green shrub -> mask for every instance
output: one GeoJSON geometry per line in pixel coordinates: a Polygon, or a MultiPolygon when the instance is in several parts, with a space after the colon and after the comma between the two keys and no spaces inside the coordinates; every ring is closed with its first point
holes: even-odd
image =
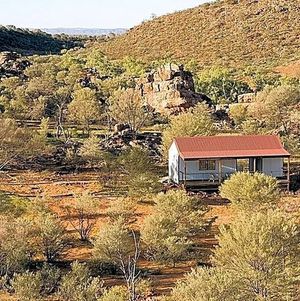
{"type": "Polygon", "coordinates": [[[61,273],[59,269],[50,265],[46,264],[45,263],[40,271],[40,272],[42,279],[42,290],[43,294],[48,295],[52,294],[58,289],[61,277],[61,273]]]}
{"type": "Polygon", "coordinates": [[[127,290],[126,287],[120,286],[115,286],[110,289],[105,291],[103,295],[100,299],[99,301],[128,301],[129,299],[129,295],[127,290]]]}
{"type": "Polygon", "coordinates": [[[205,223],[203,217],[207,209],[198,206],[197,200],[187,195],[185,191],[177,190],[179,191],[170,191],[166,194],[159,194],[155,200],[156,203],[153,214],[145,218],[141,231],[141,237],[147,248],[148,254],[152,259],[175,264],[177,262],[188,257],[188,250],[192,243],[192,237],[204,229],[205,223]]]}
{"type": "Polygon", "coordinates": [[[15,275],[12,282],[12,287],[19,301],[37,301],[43,299],[41,298],[42,282],[42,276],[40,272],[35,273],[31,272],[26,272],[24,273],[15,275]]]}
{"type": "Polygon", "coordinates": [[[279,199],[279,193],[277,181],[276,179],[270,176],[261,173],[257,173],[253,174],[242,172],[240,172],[233,175],[227,180],[223,183],[220,189],[221,196],[230,200],[234,206],[242,210],[255,210],[264,208],[268,208],[276,205],[279,199]]]}
{"type": "Polygon", "coordinates": [[[99,278],[92,277],[87,266],[84,264],[79,264],[78,262],[74,262],[71,267],[71,271],[65,275],[62,279],[59,291],[59,296],[65,301],[97,301],[100,296],[102,292],[102,284],[99,278]]]}

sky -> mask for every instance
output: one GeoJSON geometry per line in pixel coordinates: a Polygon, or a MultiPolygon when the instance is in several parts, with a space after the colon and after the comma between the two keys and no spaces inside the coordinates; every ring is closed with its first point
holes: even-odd
{"type": "Polygon", "coordinates": [[[144,20],[149,19],[153,13],[158,16],[180,10],[197,6],[208,1],[204,0],[0,0],[0,24],[5,25],[14,25],[18,27],[31,28],[79,27],[92,28],[129,28],[140,23],[144,20]]]}

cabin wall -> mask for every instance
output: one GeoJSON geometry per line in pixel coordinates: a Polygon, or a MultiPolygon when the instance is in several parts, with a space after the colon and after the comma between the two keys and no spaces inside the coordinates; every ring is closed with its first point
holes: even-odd
{"type": "MultiPolygon", "coordinates": [[[[190,161],[186,161],[186,171],[187,175],[186,176],[186,180],[210,180],[213,174],[216,178],[217,177],[218,171],[218,167],[217,163],[216,166],[215,170],[208,170],[210,171],[204,170],[199,170],[199,160],[188,160],[190,161]]],[[[181,177],[184,177],[185,170],[185,166],[184,162],[180,157],[180,166],[181,176],[180,180],[185,180],[185,179],[181,177]]]]}
{"type": "MultiPolygon", "coordinates": [[[[186,161],[186,174],[187,172],[186,180],[208,180],[214,179],[218,179],[218,175],[219,171],[218,166],[218,161],[216,158],[216,168],[213,170],[200,170],[199,167],[199,159],[195,160],[192,160],[186,161]]],[[[223,177],[231,174],[235,172],[236,170],[236,166],[237,162],[236,159],[224,159],[226,160],[222,160],[222,175],[223,177]]],[[[186,179],[184,179],[185,167],[184,161],[183,159],[179,157],[179,167],[180,181],[182,181],[186,179]]]]}
{"type": "Polygon", "coordinates": [[[281,177],[284,175],[283,172],[283,167],[284,159],[282,158],[263,158],[263,170],[262,170],[264,174],[276,177],[281,177]]]}
{"type": "Polygon", "coordinates": [[[169,150],[168,159],[169,178],[169,180],[170,180],[178,184],[179,182],[179,169],[178,171],[179,163],[179,154],[175,143],[173,142],[169,150]]]}

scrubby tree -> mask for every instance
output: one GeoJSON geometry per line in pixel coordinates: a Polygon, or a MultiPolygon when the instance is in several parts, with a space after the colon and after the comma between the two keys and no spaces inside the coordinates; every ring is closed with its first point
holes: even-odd
{"type": "Polygon", "coordinates": [[[207,136],[215,134],[212,115],[211,111],[207,105],[200,102],[195,108],[191,109],[187,112],[181,114],[177,116],[171,117],[169,126],[163,132],[163,152],[166,158],[170,145],[171,147],[172,142],[175,137],[181,137],[190,136],[188,137],[197,136],[207,136]]]}
{"type": "Polygon", "coordinates": [[[121,64],[127,74],[133,77],[140,77],[144,75],[145,73],[145,65],[140,61],[132,57],[127,56],[122,60],[121,64]]]}
{"type": "Polygon", "coordinates": [[[73,196],[75,197],[74,201],[71,205],[66,207],[67,212],[72,226],[80,235],[80,239],[84,241],[89,240],[90,234],[96,222],[96,215],[99,208],[99,204],[98,200],[93,197],[89,192],[85,192],[81,194],[73,196]]]}
{"type": "Polygon", "coordinates": [[[250,92],[252,91],[248,84],[237,79],[235,79],[231,71],[227,69],[219,67],[211,67],[213,68],[201,70],[196,77],[196,86],[197,90],[208,95],[216,103],[229,103],[236,102],[238,95],[250,92]]]}
{"type": "Polygon", "coordinates": [[[140,91],[133,89],[120,90],[115,93],[112,98],[112,104],[110,108],[112,118],[120,123],[128,124],[133,132],[136,132],[142,128],[145,124],[147,120],[149,120],[151,113],[143,101],[140,91]]]}
{"type": "Polygon", "coordinates": [[[42,254],[45,258],[47,262],[51,262],[55,260],[65,249],[67,245],[66,233],[62,223],[59,218],[52,213],[44,212],[39,212],[34,220],[36,229],[36,239],[37,247],[42,254]]]}
{"type": "Polygon", "coordinates": [[[300,132],[299,121],[300,88],[296,85],[288,85],[284,84],[274,87],[268,86],[258,94],[254,102],[250,104],[248,108],[247,119],[241,124],[244,133],[251,134],[263,133],[274,134],[279,134],[281,138],[286,144],[290,152],[294,153],[298,153],[300,149],[300,141],[299,136],[300,132]]]}
{"type": "Polygon", "coordinates": [[[95,91],[88,88],[82,88],[77,90],[72,94],[73,98],[72,102],[68,106],[69,118],[77,122],[83,126],[84,130],[86,130],[89,135],[91,122],[99,119],[100,111],[100,105],[98,101],[97,96],[95,91]]]}
{"type": "Polygon", "coordinates": [[[263,91],[258,94],[255,102],[249,107],[251,115],[255,118],[264,122],[265,127],[270,130],[276,131],[278,130],[282,131],[284,135],[289,135],[292,131],[293,126],[294,126],[292,117],[296,109],[299,105],[300,99],[300,89],[294,86],[282,85],[284,86],[272,87],[266,87],[263,91]]]}
{"type": "Polygon", "coordinates": [[[110,262],[116,265],[121,271],[126,284],[129,297],[129,301],[135,301],[137,297],[137,284],[140,278],[140,273],[137,269],[137,264],[141,251],[140,246],[140,242],[133,230],[130,232],[128,228],[125,225],[123,219],[119,219],[110,223],[101,228],[94,242],[94,258],[99,261],[110,262]]]}
{"type": "Polygon", "coordinates": [[[99,163],[103,162],[103,154],[101,150],[100,149],[100,140],[95,136],[93,136],[88,138],[84,141],[82,146],[81,146],[79,151],[79,155],[85,160],[92,166],[98,165],[99,163]]]}
{"type": "Polygon", "coordinates": [[[222,300],[231,301],[237,301],[236,296],[236,281],[232,278],[232,274],[226,271],[226,269],[220,268],[198,268],[187,275],[185,279],[179,282],[173,290],[170,296],[162,300],[167,301],[175,301],[179,300],[184,301],[218,301],[222,300]]]}
{"type": "Polygon", "coordinates": [[[171,191],[166,194],[159,194],[155,200],[156,204],[154,208],[154,213],[147,217],[144,222],[143,226],[141,230],[142,241],[146,244],[150,258],[161,261],[174,263],[173,265],[180,260],[187,257],[188,249],[192,243],[192,238],[203,229],[205,224],[203,216],[206,211],[203,207],[198,204],[197,200],[187,195],[185,191],[178,190],[180,191],[171,191]]]}
{"type": "Polygon", "coordinates": [[[66,274],[62,279],[59,291],[59,295],[63,301],[98,301],[102,293],[102,284],[99,278],[95,278],[91,276],[88,268],[85,264],[81,264],[77,262],[73,262],[71,266],[71,271],[66,274]]]}
{"type": "Polygon", "coordinates": [[[49,118],[42,118],[41,121],[40,126],[40,130],[39,132],[41,136],[41,139],[44,139],[46,141],[49,129],[49,118]]]}
{"type": "Polygon", "coordinates": [[[20,274],[16,274],[12,282],[12,287],[18,300],[21,301],[37,301],[42,300],[41,289],[42,291],[42,276],[40,272],[27,272],[20,274]]]}
{"type": "Polygon", "coordinates": [[[65,129],[65,126],[64,126],[67,113],[67,108],[68,104],[72,101],[71,94],[71,87],[69,86],[62,86],[57,89],[54,95],[53,100],[53,107],[54,105],[53,111],[55,112],[56,126],[56,138],[60,138],[62,135],[66,141],[68,137],[68,136],[65,129]]]}
{"type": "Polygon", "coordinates": [[[253,135],[266,134],[270,134],[270,132],[265,128],[263,126],[262,122],[253,118],[249,118],[249,119],[244,120],[241,125],[242,133],[246,135],[253,135]]]}
{"type": "Polygon", "coordinates": [[[14,120],[10,119],[6,119],[0,118],[0,126],[1,130],[0,137],[0,170],[4,168],[8,164],[18,157],[22,157],[25,158],[29,156],[38,154],[49,151],[49,147],[46,145],[44,140],[36,131],[22,128],[19,128],[14,120]]]}
{"type": "Polygon", "coordinates": [[[188,301],[217,301],[221,300],[238,301],[251,300],[255,301],[284,300],[296,300],[299,293],[298,281],[299,269],[299,226],[295,218],[289,217],[284,212],[270,210],[265,212],[241,214],[228,226],[222,226],[220,231],[219,244],[212,259],[213,268],[198,269],[187,275],[185,279],[177,284],[173,290],[170,297],[166,297],[163,301],[173,301],[177,300],[188,301]]]}
{"type": "Polygon", "coordinates": [[[111,202],[107,210],[106,209],[106,213],[112,221],[116,221],[120,218],[127,224],[131,222],[134,218],[134,216],[136,212],[136,201],[131,198],[118,198],[118,199],[111,202]]]}
{"type": "Polygon", "coordinates": [[[231,293],[235,295],[236,300],[296,300],[299,295],[299,288],[297,283],[300,269],[299,262],[299,226],[296,220],[285,213],[278,211],[270,210],[266,212],[260,212],[251,214],[247,213],[240,216],[231,223],[229,227],[220,227],[219,246],[216,250],[213,261],[217,266],[222,267],[227,271],[232,274],[238,287],[231,293]]]}
{"type": "Polygon", "coordinates": [[[236,126],[240,126],[247,118],[247,106],[244,104],[235,104],[230,106],[230,110],[229,114],[233,121],[236,126]]]}
{"type": "Polygon", "coordinates": [[[221,196],[230,200],[234,206],[241,210],[255,210],[272,207],[272,206],[276,205],[279,199],[279,191],[277,181],[276,179],[270,176],[260,173],[256,173],[252,174],[243,172],[240,172],[233,175],[227,180],[223,183],[220,189],[221,196]]]}
{"type": "Polygon", "coordinates": [[[125,179],[127,183],[130,196],[138,196],[145,195],[153,193],[158,192],[161,187],[158,174],[157,169],[147,150],[138,147],[134,147],[124,152],[118,159],[118,163],[120,164],[120,167],[125,174],[125,179]]]}
{"type": "Polygon", "coordinates": [[[94,47],[90,49],[86,59],[86,67],[91,68],[95,68],[102,76],[107,77],[115,77],[123,72],[122,68],[118,64],[114,62],[109,60],[101,50],[95,47],[94,49],[94,47]]]}
{"type": "Polygon", "coordinates": [[[6,275],[10,276],[15,273],[24,271],[28,266],[34,254],[34,250],[32,240],[33,236],[32,229],[32,223],[22,218],[14,219],[3,217],[1,217],[0,246],[0,275],[6,275]]]}
{"type": "Polygon", "coordinates": [[[132,250],[132,242],[130,237],[129,232],[124,223],[123,219],[117,219],[117,220],[106,224],[101,227],[93,242],[94,246],[94,259],[104,262],[110,262],[119,265],[120,261],[124,259],[132,250]]]}

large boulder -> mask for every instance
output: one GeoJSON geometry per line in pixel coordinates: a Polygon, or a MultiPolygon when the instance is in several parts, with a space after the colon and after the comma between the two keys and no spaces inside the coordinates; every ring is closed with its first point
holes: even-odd
{"type": "Polygon", "coordinates": [[[190,108],[195,106],[198,102],[205,102],[212,106],[212,102],[210,98],[203,94],[196,92],[193,77],[190,71],[185,71],[182,65],[179,66],[174,64],[168,64],[158,68],[156,70],[149,73],[143,78],[137,81],[137,87],[145,101],[145,104],[150,106],[157,112],[164,115],[168,115],[177,114],[190,108]]]}

